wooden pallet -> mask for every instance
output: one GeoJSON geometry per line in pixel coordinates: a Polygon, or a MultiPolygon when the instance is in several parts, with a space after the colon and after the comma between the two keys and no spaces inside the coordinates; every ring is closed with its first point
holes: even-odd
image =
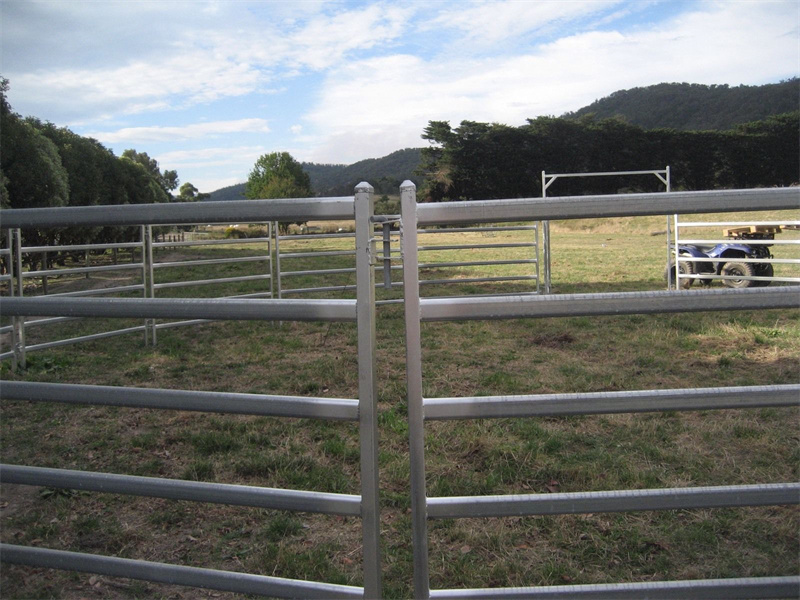
{"type": "Polygon", "coordinates": [[[780,233],[783,226],[779,225],[774,226],[752,225],[750,226],[743,226],[734,228],[724,229],[722,234],[726,237],[744,239],[772,239],[776,233],[780,233]]]}

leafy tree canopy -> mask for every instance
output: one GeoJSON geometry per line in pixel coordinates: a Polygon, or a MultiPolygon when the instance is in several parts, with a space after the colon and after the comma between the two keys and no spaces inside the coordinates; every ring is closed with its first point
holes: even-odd
{"type": "Polygon", "coordinates": [[[288,152],[275,152],[260,156],[250,173],[245,190],[246,197],[251,199],[264,198],[293,198],[310,197],[312,194],[309,176],[303,170],[302,165],[295,160],[288,152]]]}
{"type": "Polygon", "coordinates": [[[177,172],[173,170],[160,171],[158,162],[152,158],[145,152],[138,152],[133,149],[126,149],[121,156],[143,166],[148,173],[155,179],[164,190],[168,194],[178,186],[179,181],[177,172]]]}

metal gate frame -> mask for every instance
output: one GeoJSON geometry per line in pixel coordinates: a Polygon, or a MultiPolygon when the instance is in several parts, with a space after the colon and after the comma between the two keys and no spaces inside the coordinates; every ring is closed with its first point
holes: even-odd
{"type": "Polygon", "coordinates": [[[654,203],[652,194],[638,194],[417,204],[415,185],[407,180],[401,188],[404,282],[414,584],[415,599],[440,598],[710,598],[794,597],[800,587],[800,576],[541,587],[431,590],[429,580],[427,519],[520,516],[785,504],[800,504],[800,483],[538,494],[452,497],[427,497],[425,476],[424,423],[431,420],[625,413],[799,405],[800,384],[698,389],[647,390],[623,392],[444,398],[423,398],[421,324],[428,321],[672,313],[677,312],[788,308],[800,307],[798,287],[786,287],[732,290],[637,292],[543,296],[516,296],[505,298],[465,297],[430,300],[419,296],[417,226],[436,223],[464,223],[716,212],[729,210],[778,209],[796,208],[798,201],[797,188],[693,192],[659,193],[654,203]]]}
{"type": "MultiPolygon", "coordinates": [[[[559,178],[591,177],[642,175],[654,175],[664,184],[666,192],[671,192],[671,170],[668,164],[665,169],[607,172],[568,173],[548,174],[544,170],[541,175],[542,199],[547,198],[547,189],[559,178]]],[[[542,222],[543,240],[543,260],[545,288],[545,293],[550,294],[551,282],[550,237],[549,219],[542,222]]],[[[669,244],[671,227],[671,216],[666,216],[667,250],[667,264],[669,264],[671,257],[669,244]]]]}
{"type": "Polygon", "coordinates": [[[0,560],[7,563],[72,570],[243,593],[285,597],[332,598],[381,598],[380,527],[378,496],[378,453],[374,263],[373,188],[364,182],[356,187],[354,197],[321,199],[256,200],[183,204],[136,205],[4,210],[0,216],[4,228],[74,225],[116,225],[186,223],[318,220],[356,218],[357,300],[85,298],[45,297],[0,299],[3,314],[18,318],[29,315],[236,320],[303,321],[341,321],[358,323],[358,399],[293,397],[268,395],[4,381],[0,390],[3,399],[260,415],[344,420],[359,422],[361,495],[339,494],[212,483],[13,465],[0,465],[0,480],[5,483],[71,488],[94,491],[362,517],[364,587],[305,581],[0,543],[0,560]]]}
{"type": "MultiPolygon", "coordinates": [[[[715,258],[699,258],[680,254],[680,246],[684,244],[693,245],[699,244],[704,245],[731,244],[800,246],[800,238],[775,240],[722,238],[706,239],[680,239],[680,229],[688,228],[763,226],[772,227],[784,225],[789,225],[795,228],[800,228],[800,221],[795,220],[738,222],[732,221],[700,222],[690,221],[681,223],[677,214],[674,217],[673,231],[674,235],[670,249],[672,253],[670,261],[674,266],[674,273],[672,277],[667,277],[668,285],[671,278],[675,281],[674,289],[680,289],[682,280],[698,280],[703,283],[710,283],[715,280],[725,281],[729,279],[746,280],[757,282],[763,282],[765,286],[772,282],[800,283],[800,276],[729,276],[723,275],[690,273],[682,274],[679,267],[680,263],[725,263],[726,259],[715,258]]],[[[800,265],[800,259],[774,258],[768,259],[738,258],[726,260],[730,262],[757,264],[789,264],[800,265]]]]}

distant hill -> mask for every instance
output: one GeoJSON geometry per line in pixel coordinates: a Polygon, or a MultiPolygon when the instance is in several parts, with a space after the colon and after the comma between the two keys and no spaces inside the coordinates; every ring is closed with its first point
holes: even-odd
{"type": "Polygon", "coordinates": [[[420,163],[420,148],[398,150],[382,158],[363,160],[350,165],[339,165],[303,163],[303,168],[310,176],[312,187],[318,195],[327,196],[351,195],[355,186],[362,181],[368,181],[378,194],[397,194],[400,185],[405,179],[410,179],[419,186],[422,178],[414,174],[420,163]]]}
{"type": "MultiPolygon", "coordinates": [[[[727,130],[742,124],[763,120],[774,115],[796,111],[800,108],[800,78],[793,78],[779,83],[754,86],[707,85],[683,83],[666,83],[617,91],[579,110],[561,115],[567,119],[577,119],[593,115],[596,120],[618,117],[629,123],[646,129],[665,128],[681,130],[727,130]]],[[[334,196],[351,195],[355,186],[363,180],[373,185],[377,194],[397,194],[400,183],[409,178],[421,189],[422,179],[416,172],[420,164],[421,148],[412,148],[397,151],[381,158],[363,160],[350,165],[303,163],[303,168],[309,175],[314,193],[319,196],[334,196]]],[[[209,200],[226,200],[243,199],[245,184],[242,183],[213,191],[209,200]]]]}
{"type": "Polygon", "coordinates": [[[664,83],[618,91],[574,112],[563,114],[564,118],[575,119],[592,114],[597,119],[619,117],[627,122],[647,129],[660,128],[669,128],[681,130],[727,130],[741,124],[765,119],[770,116],[795,111],[800,108],[800,79],[793,78],[779,83],[754,86],[707,85],[683,83],[664,83]]]}
{"type": "MultiPolygon", "coordinates": [[[[397,194],[401,183],[408,178],[420,187],[423,179],[415,174],[420,162],[420,149],[403,149],[381,158],[363,160],[350,165],[332,164],[302,163],[304,171],[309,174],[313,191],[318,196],[338,196],[351,195],[356,185],[363,181],[369,182],[375,189],[376,194],[397,194]]],[[[245,182],[214,191],[208,200],[215,201],[244,199],[245,182]]]]}

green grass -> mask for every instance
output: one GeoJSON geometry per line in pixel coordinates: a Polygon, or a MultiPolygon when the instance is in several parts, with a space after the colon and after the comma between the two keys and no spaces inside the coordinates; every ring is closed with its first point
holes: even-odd
{"type": "MultiPolygon", "coordinates": [[[[423,328],[424,394],[430,397],[796,383],[800,372],[800,324],[796,310],[425,324],[423,328]]],[[[765,409],[439,422],[426,424],[428,495],[533,493],[780,482],[798,480],[798,409],[765,409]]],[[[756,508],[434,521],[429,523],[431,580],[434,588],[567,584],[797,574],[799,520],[796,506],[756,508]]],[[[351,423],[5,401],[1,425],[3,462],[195,480],[349,493],[359,491],[358,427],[351,423]]],[[[0,493],[1,538],[6,542],[354,585],[362,584],[360,519],[4,485],[0,493]]],[[[27,372],[11,373],[7,361],[1,365],[3,379],[340,397],[357,395],[356,329],[352,324],[230,322],[160,330],[158,347],[146,347],[138,334],[30,354],[27,372]]],[[[387,598],[411,598],[408,438],[402,308],[390,305],[379,307],[377,343],[384,592],[387,598]]],[[[664,236],[650,236],[664,227],[663,218],[553,223],[553,290],[562,293],[663,289],[664,236]]],[[[167,597],[186,592],[170,586],[5,565],[0,575],[4,597],[167,597]]],[[[31,332],[31,341],[90,333],[119,323],[80,321],[31,332]]],[[[259,291],[258,281],[238,286],[167,289],[160,296],[208,296],[259,291]]],[[[435,277],[526,274],[530,266],[449,269],[435,277]]],[[[425,236],[425,244],[494,243],[498,236],[453,233],[425,236]]],[[[253,250],[236,247],[180,251],[187,257],[243,256],[253,250]]],[[[282,245],[282,249],[344,249],[351,241],[329,240],[316,244],[300,240],[282,245]]],[[[469,285],[470,292],[528,291],[528,283],[469,285]]],[[[192,277],[232,276],[225,267],[208,266],[191,273],[192,277]]],[[[461,293],[460,286],[428,286],[425,296],[461,293]]],[[[452,261],[456,251],[426,252],[425,261],[452,261]]],[[[161,269],[158,277],[190,277],[188,270],[161,269]]],[[[320,278],[301,277],[291,287],[320,286],[320,278]]],[[[511,250],[491,250],[480,255],[487,259],[507,258],[511,250]]],[[[296,258],[291,270],[313,268],[320,263],[296,258]]],[[[326,264],[348,267],[352,258],[332,258],[326,264]]],[[[236,272],[252,274],[264,266],[253,262],[236,272]]],[[[329,279],[330,284],[353,283],[351,274],[329,279]]],[[[398,292],[378,291],[381,298],[398,297],[398,292]]]]}

